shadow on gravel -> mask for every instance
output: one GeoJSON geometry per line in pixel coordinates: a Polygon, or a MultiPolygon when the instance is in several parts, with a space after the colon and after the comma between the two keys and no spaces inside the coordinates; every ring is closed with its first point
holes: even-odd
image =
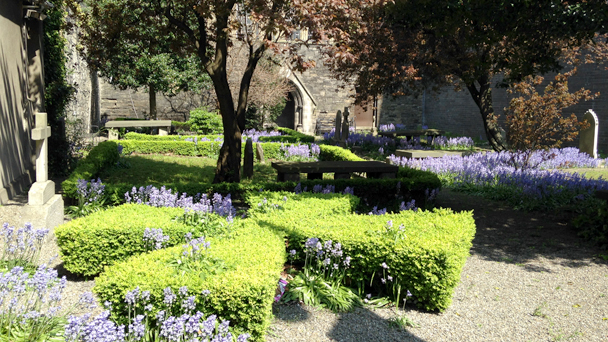
{"type": "Polygon", "coordinates": [[[455,211],[468,211],[472,210],[477,228],[471,253],[477,255],[485,260],[515,264],[531,272],[552,272],[550,263],[539,264],[539,258],[548,259],[552,264],[576,268],[583,267],[593,264],[608,264],[603,260],[595,256],[606,253],[576,235],[576,231],[569,225],[567,215],[557,215],[541,212],[532,212],[516,211],[506,204],[496,201],[489,200],[479,196],[466,194],[444,189],[438,194],[437,205],[446,208],[451,208],[455,211]]]}
{"type": "MultiPolygon", "coordinates": [[[[390,326],[388,320],[367,309],[361,308],[357,308],[351,312],[337,314],[336,323],[331,326],[324,327],[323,325],[328,323],[323,317],[326,315],[320,315],[312,314],[305,308],[299,305],[291,303],[285,304],[277,304],[273,305],[273,312],[276,319],[289,323],[305,323],[305,329],[326,330],[325,337],[333,341],[345,342],[390,341],[400,342],[404,341],[421,342],[425,342],[406,329],[402,329],[390,326]],[[309,320],[311,322],[303,322],[309,320]]],[[[327,311],[326,316],[333,318],[334,314],[327,311]]],[[[407,328],[414,332],[416,328],[407,328]]]]}

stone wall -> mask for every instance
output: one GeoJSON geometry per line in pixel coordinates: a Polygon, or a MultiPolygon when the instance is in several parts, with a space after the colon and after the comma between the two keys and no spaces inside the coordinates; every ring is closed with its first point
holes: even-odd
{"type": "MultiPolygon", "coordinates": [[[[481,137],[485,140],[485,133],[481,115],[467,89],[457,92],[450,87],[444,87],[438,94],[426,93],[424,101],[424,121],[430,127],[445,130],[455,134],[473,137],[481,137]]],[[[580,120],[588,109],[593,109],[599,117],[599,132],[598,151],[608,154],[608,71],[604,67],[593,64],[580,66],[578,73],[569,80],[570,91],[575,91],[583,87],[594,92],[600,92],[600,96],[594,100],[580,103],[563,111],[565,116],[574,113],[580,120]]],[[[504,88],[493,88],[493,100],[494,108],[497,114],[502,114],[509,101],[509,97],[504,88]]],[[[550,74],[545,77],[545,82],[539,90],[540,94],[546,83],[554,78],[554,74],[550,74]]],[[[568,146],[578,146],[578,141],[574,141],[568,146]]]]}
{"type": "MultiPolygon", "coordinates": [[[[27,49],[28,42],[21,1],[6,1],[0,7],[0,149],[0,204],[4,203],[14,196],[23,192],[28,185],[32,183],[34,179],[32,155],[34,146],[30,138],[33,121],[32,112],[32,105],[28,99],[30,95],[36,98],[40,97],[36,91],[42,91],[42,89],[28,89],[33,80],[28,80],[28,67],[29,63],[27,49]]],[[[38,39],[39,37],[32,35],[29,40],[38,39]]],[[[37,20],[32,24],[38,24],[37,20]]],[[[37,69],[42,65],[38,64],[37,69]]]]}

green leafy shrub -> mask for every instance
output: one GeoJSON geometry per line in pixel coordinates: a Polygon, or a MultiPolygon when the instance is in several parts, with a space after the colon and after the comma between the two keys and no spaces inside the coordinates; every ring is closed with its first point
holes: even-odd
{"type": "Polygon", "coordinates": [[[179,132],[184,131],[190,131],[191,129],[190,124],[186,122],[177,121],[173,121],[172,119],[172,126],[173,126],[175,131],[179,132]]]}
{"type": "Polygon", "coordinates": [[[347,277],[351,279],[352,284],[362,290],[368,290],[372,280],[372,289],[380,289],[386,287],[380,282],[381,266],[384,262],[392,277],[398,280],[404,292],[408,289],[413,295],[417,306],[429,310],[444,310],[450,305],[453,292],[460,279],[460,274],[470,250],[475,231],[475,224],[471,212],[455,213],[448,209],[440,209],[432,211],[406,211],[401,213],[378,216],[374,215],[358,215],[341,212],[332,213],[333,209],[324,207],[323,199],[332,207],[335,195],[309,195],[318,199],[312,200],[309,196],[290,195],[285,202],[280,194],[252,194],[246,199],[254,210],[250,214],[262,226],[267,226],[284,233],[288,239],[288,249],[295,249],[302,257],[306,240],[311,237],[317,237],[324,241],[331,240],[340,242],[345,255],[352,256],[351,266],[347,271],[347,277]],[[278,203],[281,207],[275,212],[255,212],[256,203],[262,202],[264,197],[270,203],[278,203]],[[389,219],[393,228],[403,225],[401,238],[396,239],[387,227],[389,219]]]}
{"type": "Polygon", "coordinates": [[[124,138],[128,140],[134,140],[157,141],[184,141],[187,139],[192,139],[196,138],[199,142],[205,138],[211,141],[213,141],[219,137],[224,138],[220,135],[215,134],[203,135],[164,135],[166,136],[143,134],[135,132],[130,132],[125,134],[124,138]]]}
{"type": "Polygon", "coordinates": [[[198,296],[195,309],[205,313],[215,313],[222,319],[230,320],[230,325],[237,334],[244,332],[251,333],[251,341],[263,341],[272,316],[272,303],[280,274],[286,258],[283,239],[269,230],[257,225],[253,222],[238,221],[234,239],[209,239],[210,245],[206,255],[221,264],[221,268],[211,271],[206,267],[191,266],[187,272],[178,267],[176,261],[181,258],[183,248],[178,246],[138,255],[107,268],[96,280],[94,291],[102,301],[112,301],[113,313],[117,317],[128,317],[124,294],[138,286],[143,291],[150,291],[151,303],[162,303],[164,298],[163,290],[169,286],[176,294],[181,286],[187,286],[190,293],[200,293],[204,290],[209,290],[210,294],[203,299],[198,296]]]}
{"type": "Polygon", "coordinates": [[[196,237],[198,232],[192,227],[172,220],[182,214],[185,210],[177,208],[157,208],[144,205],[127,204],[76,219],[55,228],[55,233],[65,269],[75,274],[86,276],[94,276],[100,273],[104,267],[145,251],[145,245],[143,241],[143,233],[146,228],[161,228],[170,238],[166,245],[171,246],[182,242],[185,234],[191,231],[196,237]]]}
{"type": "Polygon", "coordinates": [[[597,244],[604,249],[608,249],[608,205],[606,201],[599,199],[592,198],[583,202],[584,206],[583,212],[572,221],[573,225],[578,231],[578,235],[597,244]]]}
{"type": "Polygon", "coordinates": [[[204,134],[219,134],[223,133],[223,126],[222,119],[221,115],[217,112],[210,112],[205,108],[199,108],[190,112],[190,117],[187,122],[192,130],[204,134]]]}
{"type": "Polygon", "coordinates": [[[319,159],[323,161],[362,161],[364,160],[348,150],[337,146],[325,145],[321,144],[323,145],[319,145],[321,150],[320,154],[319,159]]]}
{"type": "Polygon", "coordinates": [[[210,157],[218,155],[222,142],[211,141],[207,141],[195,143],[188,141],[171,141],[157,140],[153,141],[139,140],[121,140],[120,144],[124,147],[123,153],[160,154],[164,154],[168,153],[185,156],[208,156],[210,157]]]}
{"type": "Polygon", "coordinates": [[[260,137],[259,140],[261,142],[272,142],[293,143],[299,143],[297,142],[306,143],[312,143],[316,140],[314,136],[307,135],[288,128],[281,127],[277,127],[276,130],[286,135],[279,136],[267,137],[260,137]]]}
{"type": "Polygon", "coordinates": [[[81,179],[89,180],[97,177],[100,171],[105,168],[115,165],[119,161],[120,157],[118,150],[118,144],[113,141],[106,141],[93,148],[87,156],[80,162],[76,168],[62,184],[62,188],[66,197],[71,198],[78,198],[77,190],[78,180],[81,179]]]}

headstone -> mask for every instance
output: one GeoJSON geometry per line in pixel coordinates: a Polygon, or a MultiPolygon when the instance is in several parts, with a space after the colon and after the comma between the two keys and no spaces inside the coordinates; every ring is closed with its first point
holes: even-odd
{"type": "Polygon", "coordinates": [[[597,153],[598,133],[598,128],[599,124],[597,116],[595,112],[590,109],[584,115],[582,121],[588,123],[589,127],[580,131],[579,136],[579,149],[581,153],[586,153],[594,159],[598,157],[597,153]]]}
{"type": "Polygon", "coordinates": [[[348,107],[345,107],[344,109],[342,126],[341,131],[341,141],[344,142],[348,139],[349,133],[349,120],[348,122],[349,111],[348,107]]]}
{"type": "Polygon", "coordinates": [[[36,141],[36,181],[29,190],[28,197],[28,205],[24,209],[24,215],[31,218],[31,223],[36,227],[40,228],[44,227],[51,229],[58,225],[63,223],[63,200],[61,195],[55,195],[55,184],[48,179],[48,138],[51,134],[51,128],[47,124],[47,113],[35,113],[35,127],[32,131],[32,139],[36,141]]]}
{"type": "Polygon", "coordinates": [[[248,138],[246,142],[245,150],[244,163],[244,174],[245,178],[252,178],[253,176],[253,168],[254,162],[253,164],[254,159],[253,152],[253,146],[251,138],[248,138]]]}
{"type": "Polygon", "coordinates": [[[256,156],[259,162],[261,163],[265,163],[265,161],[264,152],[262,147],[260,143],[256,143],[256,156]]]}
{"type": "Polygon", "coordinates": [[[340,110],[337,111],[335,122],[335,131],[334,140],[336,141],[340,141],[341,139],[341,130],[342,118],[342,114],[340,110]]]}

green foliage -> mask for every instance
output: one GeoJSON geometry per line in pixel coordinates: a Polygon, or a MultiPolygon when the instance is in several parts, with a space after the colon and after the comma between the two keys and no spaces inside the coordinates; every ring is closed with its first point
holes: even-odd
{"type": "Polygon", "coordinates": [[[75,91],[74,87],[66,81],[67,73],[65,47],[66,41],[62,34],[62,28],[65,23],[65,13],[63,9],[64,0],[49,0],[55,7],[47,9],[44,13],[48,16],[44,22],[44,67],[45,87],[44,94],[45,110],[48,116],[48,123],[53,133],[49,138],[49,144],[53,147],[49,149],[49,171],[51,175],[64,175],[75,166],[76,160],[72,155],[70,145],[66,138],[64,126],[65,110],[75,91]]]}
{"type": "MultiPolygon", "coordinates": [[[[373,275],[382,273],[382,264],[386,263],[392,277],[398,280],[403,291],[409,290],[417,301],[418,306],[427,310],[444,310],[449,306],[453,292],[460,279],[460,273],[469,254],[475,231],[475,224],[471,212],[455,213],[448,209],[440,209],[432,211],[405,212],[380,216],[370,215],[358,215],[347,213],[347,206],[341,205],[342,210],[336,211],[336,199],[340,195],[283,195],[288,197],[287,201],[283,201],[282,194],[252,194],[246,199],[253,209],[264,197],[271,203],[281,203],[283,210],[277,213],[252,212],[252,218],[258,221],[260,225],[270,227],[285,234],[288,239],[288,249],[296,249],[299,255],[305,255],[302,252],[304,244],[309,237],[317,237],[322,240],[340,241],[344,254],[352,257],[351,266],[347,271],[347,278],[351,279],[353,285],[363,290],[369,287],[378,291],[384,288],[378,277],[373,275]],[[396,226],[403,225],[404,237],[395,241],[393,236],[386,234],[386,226],[388,219],[396,226]]],[[[389,295],[396,297],[395,292],[389,295]]]]}
{"type": "Polygon", "coordinates": [[[323,161],[362,161],[364,160],[348,150],[338,146],[324,145],[319,145],[321,150],[320,154],[319,159],[323,161]]]}
{"type": "Polygon", "coordinates": [[[245,113],[245,121],[246,119],[245,129],[255,129],[261,131],[265,129],[266,123],[271,122],[269,123],[275,122],[277,118],[281,115],[286,105],[286,101],[285,98],[281,98],[277,103],[269,107],[265,107],[261,109],[254,104],[249,104],[249,105],[245,113]]]}
{"type": "Polygon", "coordinates": [[[150,154],[165,154],[169,153],[182,156],[205,156],[210,157],[217,156],[222,143],[213,141],[207,142],[198,142],[196,145],[194,142],[174,140],[176,141],[152,140],[148,141],[144,140],[121,140],[120,144],[124,146],[123,153],[127,154],[131,153],[150,154]]]}
{"type": "Polygon", "coordinates": [[[113,141],[106,141],[93,148],[89,153],[85,159],[81,160],[76,168],[62,184],[62,188],[66,197],[71,198],[78,198],[77,189],[78,179],[83,179],[88,180],[97,177],[102,170],[111,166],[116,165],[120,158],[118,151],[118,144],[113,141]]]}
{"type": "Polygon", "coordinates": [[[286,135],[279,136],[267,137],[260,137],[259,140],[261,142],[267,141],[289,143],[295,143],[299,142],[304,143],[312,143],[316,140],[314,136],[307,135],[288,128],[281,127],[277,127],[276,130],[286,135]]]}
{"type": "Polygon", "coordinates": [[[581,203],[582,213],[573,220],[573,225],[578,231],[578,235],[599,245],[601,248],[608,249],[608,203],[603,200],[592,198],[581,203]]]}
{"type": "Polygon", "coordinates": [[[186,122],[176,121],[172,121],[172,125],[174,128],[176,132],[190,131],[191,130],[190,126],[191,125],[186,122]]]}
{"type": "Polygon", "coordinates": [[[164,135],[166,136],[145,134],[134,132],[129,132],[124,135],[124,139],[129,140],[155,141],[185,141],[187,138],[192,140],[195,138],[199,141],[204,138],[213,141],[218,138],[222,138],[223,139],[221,135],[214,134],[204,135],[164,135]]]}
{"type": "Polygon", "coordinates": [[[198,133],[207,134],[219,134],[223,133],[223,126],[222,119],[221,115],[217,112],[210,112],[205,108],[199,108],[190,112],[190,117],[187,122],[192,130],[198,133]]]}
{"type": "Polygon", "coordinates": [[[183,209],[175,208],[157,208],[144,205],[126,204],[121,206],[98,212],[71,221],[55,228],[55,233],[65,269],[72,273],[84,276],[94,276],[100,273],[105,267],[145,251],[145,246],[143,240],[143,233],[146,228],[161,228],[164,234],[170,236],[167,246],[172,246],[183,242],[184,235],[188,232],[192,232],[197,238],[200,234],[193,227],[174,221],[175,217],[183,214],[183,209]]]}
{"type": "Polygon", "coordinates": [[[197,297],[196,309],[207,314],[214,313],[223,319],[228,319],[235,333],[250,332],[252,341],[263,341],[272,316],[272,303],[280,273],[285,261],[284,240],[266,228],[247,221],[236,221],[235,235],[233,239],[208,239],[211,245],[207,252],[208,257],[223,261],[222,271],[211,274],[203,267],[197,269],[193,272],[184,272],[173,266],[182,254],[182,247],[178,246],[138,255],[107,268],[96,280],[94,291],[102,301],[112,301],[113,314],[119,317],[126,317],[127,309],[124,299],[125,293],[139,286],[142,291],[150,291],[151,303],[162,303],[164,298],[163,289],[170,286],[175,294],[181,286],[187,286],[190,293],[200,293],[204,290],[209,290],[210,294],[203,300],[197,297]]]}

